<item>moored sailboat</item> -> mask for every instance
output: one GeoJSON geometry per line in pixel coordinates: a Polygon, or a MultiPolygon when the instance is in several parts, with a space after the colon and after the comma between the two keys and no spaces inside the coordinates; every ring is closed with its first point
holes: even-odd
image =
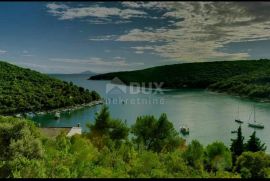
{"type": "Polygon", "coordinates": [[[248,126],[254,128],[263,129],[264,127],[264,125],[260,123],[257,123],[256,120],[256,116],[255,112],[256,114],[255,109],[255,105],[254,108],[254,118],[253,123],[249,123],[248,126]]]}
{"type": "Polygon", "coordinates": [[[238,103],[238,107],[237,118],[236,117],[235,122],[242,124],[244,122],[240,120],[239,115],[239,105],[238,103]]]}

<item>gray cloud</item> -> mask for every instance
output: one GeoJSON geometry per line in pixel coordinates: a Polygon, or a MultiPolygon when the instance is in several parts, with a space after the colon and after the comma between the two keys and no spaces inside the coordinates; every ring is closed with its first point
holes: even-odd
{"type": "MultiPolygon", "coordinates": [[[[162,28],[151,27],[145,28],[134,28],[123,34],[118,36],[114,35],[107,35],[92,37],[88,40],[97,41],[139,42],[145,42],[145,46],[135,47],[129,47],[137,54],[141,54],[147,52],[153,54],[158,55],[167,59],[194,61],[219,60],[224,60],[249,59],[249,52],[226,53],[219,50],[229,43],[251,41],[270,40],[270,3],[266,2],[173,2],[150,2],[122,2],[122,8],[118,7],[103,7],[100,5],[85,7],[70,7],[64,4],[49,3],[47,6],[49,12],[61,20],[69,20],[86,17],[95,17],[95,20],[86,20],[95,24],[100,24],[116,22],[123,23],[132,22],[131,17],[150,18],[146,11],[150,10],[152,11],[165,12],[158,18],[162,21],[165,21],[172,26],[166,26],[162,28]],[[112,21],[112,17],[117,17],[121,20],[112,21]]],[[[122,62],[122,65],[126,64],[122,62]]]]}
{"type": "Polygon", "coordinates": [[[103,41],[116,40],[114,39],[118,36],[114,35],[103,35],[99,36],[96,36],[89,38],[89,40],[94,41],[103,41]]]}
{"type": "Polygon", "coordinates": [[[101,18],[100,19],[98,23],[100,23],[104,18],[106,21],[106,18],[115,16],[120,18],[123,19],[128,19],[134,17],[143,17],[146,13],[143,11],[131,9],[123,9],[112,7],[108,8],[108,7],[93,6],[85,7],[70,7],[64,4],[49,3],[48,5],[47,3],[48,12],[55,16],[56,16],[61,20],[70,20],[78,18],[91,17],[101,18]]]}
{"type": "Polygon", "coordinates": [[[90,65],[99,66],[118,67],[128,67],[144,65],[144,63],[142,62],[132,63],[128,63],[125,58],[121,57],[113,57],[113,61],[103,60],[102,58],[96,57],[91,57],[93,58],[85,59],[77,59],[59,58],[51,58],[50,61],[57,62],[65,63],[78,64],[90,65]]]}
{"type": "MultiPolygon", "coordinates": [[[[163,57],[168,58],[183,60],[203,61],[211,59],[222,59],[226,60],[237,59],[247,59],[250,55],[244,52],[232,53],[224,53],[217,50],[221,48],[228,43],[249,41],[270,40],[270,34],[269,28],[270,22],[270,3],[266,2],[253,3],[235,2],[162,2],[152,3],[152,7],[150,3],[124,3],[129,7],[139,8],[140,7],[149,8],[160,8],[168,10],[163,15],[163,17],[174,18],[174,28],[161,28],[150,30],[134,29],[118,37],[116,41],[147,42],[164,42],[160,45],[151,45],[151,48],[154,53],[163,57]]],[[[138,52],[143,50],[134,50],[138,52]]]]}
{"type": "Polygon", "coordinates": [[[1,50],[0,48],[0,55],[5,54],[8,52],[5,50],[1,50]]]}

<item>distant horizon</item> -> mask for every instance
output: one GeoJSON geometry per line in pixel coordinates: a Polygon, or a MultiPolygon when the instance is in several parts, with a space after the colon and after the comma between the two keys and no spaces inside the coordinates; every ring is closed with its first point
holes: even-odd
{"type": "Polygon", "coordinates": [[[270,45],[270,2],[158,2],[134,2],[130,1],[120,2],[99,2],[0,2],[0,21],[2,25],[0,32],[0,59],[16,65],[49,74],[74,74],[87,71],[102,73],[137,70],[158,66],[182,63],[219,61],[263,59],[270,57],[268,49],[270,45]]]}
{"type": "MultiPolygon", "coordinates": [[[[134,71],[146,69],[151,68],[163,66],[170,65],[182,64],[193,63],[207,63],[222,62],[231,61],[229,62],[238,61],[254,61],[265,60],[269,60],[270,62],[270,58],[262,58],[258,59],[254,59],[238,60],[229,60],[213,61],[197,62],[193,62],[175,63],[163,65],[153,66],[140,69],[128,70],[113,71],[105,72],[96,72],[89,70],[87,70],[79,72],[66,73],[64,72],[52,72],[50,73],[42,72],[39,72],[45,74],[50,75],[55,75],[60,74],[64,75],[65,74],[69,75],[74,74],[81,75],[85,74],[86,75],[93,75],[104,74],[118,72],[134,71]],[[85,72],[92,72],[86,74],[85,72]]],[[[7,61],[1,60],[0,61],[1,61],[13,64],[14,65],[24,68],[28,68],[30,67],[26,67],[18,65],[15,64],[7,61]]],[[[36,71],[39,71],[32,68],[29,69],[36,71]]]]}

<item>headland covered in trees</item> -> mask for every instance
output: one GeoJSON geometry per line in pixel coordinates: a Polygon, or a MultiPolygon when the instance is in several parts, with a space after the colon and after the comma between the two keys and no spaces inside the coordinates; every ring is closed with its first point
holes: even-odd
{"type": "Polygon", "coordinates": [[[66,82],[56,79],[44,74],[28,69],[23,68],[1,61],[0,62],[0,114],[9,115],[17,113],[21,113],[37,111],[47,111],[51,110],[65,107],[76,106],[89,103],[100,100],[100,97],[98,93],[75,85],[71,82],[66,82]]]}
{"type": "Polygon", "coordinates": [[[89,80],[111,80],[116,77],[126,84],[128,85],[135,82],[140,84],[144,83],[146,87],[150,82],[161,83],[163,88],[170,88],[174,89],[185,88],[196,88],[207,89],[219,92],[224,92],[235,95],[256,99],[270,101],[270,60],[266,59],[261,59],[259,60],[249,60],[227,61],[206,62],[177,64],[154,67],[141,70],[131,71],[115,72],[91,76],[89,80]]]}

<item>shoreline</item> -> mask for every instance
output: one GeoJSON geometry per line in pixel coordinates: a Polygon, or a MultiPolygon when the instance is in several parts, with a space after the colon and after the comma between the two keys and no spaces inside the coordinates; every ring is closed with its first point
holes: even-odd
{"type": "MultiPolygon", "coordinates": [[[[184,86],[180,87],[170,87],[164,86],[166,87],[161,87],[161,90],[166,91],[171,91],[188,90],[204,90],[210,92],[212,92],[221,94],[225,94],[231,96],[249,100],[262,103],[270,103],[270,99],[268,98],[260,98],[252,97],[244,95],[239,95],[241,94],[225,91],[221,91],[216,89],[212,89],[207,87],[203,88],[197,88],[184,86]]],[[[90,79],[91,77],[87,80],[102,81],[109,81],[106,79],[99,79],[101,80],[90,79]]],[[[147,86],[145,87],[139,86],[139,88],[146,88],[151,90],[155,90],[155,89],[147,87],[147,86]]],[[[132,86],[128,83],[126,84],[119,84],[119,85],[128,86],[132,86]]],[[[118,84],[115,83],[111,83],[116,85],[118,84]]]]}
{"type": "Polygon", "coordinates": [[[9,116],[13,116],[19,118],[25,117],[25,118],[29,117],[33,117],[48,114],[54,114],[58,112],[60,113],[70,111],[72,111],[86,107],[90,107],[95,106],[100,104],[104,104],[104,100],[103,99],[96,101],[93,101],[89,103],[80,104],[72,106],[65,107],[53,109],[52,110],[36,111],[26,112],[20,113],[16,113],[9,116]]]}
{"type": "Polygon", "coordinates": [[[46,114],[52,113],[61,112],[71,111],[79,109],[86,107],[91,107],[97,105],[102,104],[105,102],[102,100],[98,100],[100,101],[93,101],[89,103],[86,103],[72,106],[60,108],[55,109],[47,111],[40,111],[36,112],[37,115],[41,115],[39,114],[43,112],[46,114]]]}

